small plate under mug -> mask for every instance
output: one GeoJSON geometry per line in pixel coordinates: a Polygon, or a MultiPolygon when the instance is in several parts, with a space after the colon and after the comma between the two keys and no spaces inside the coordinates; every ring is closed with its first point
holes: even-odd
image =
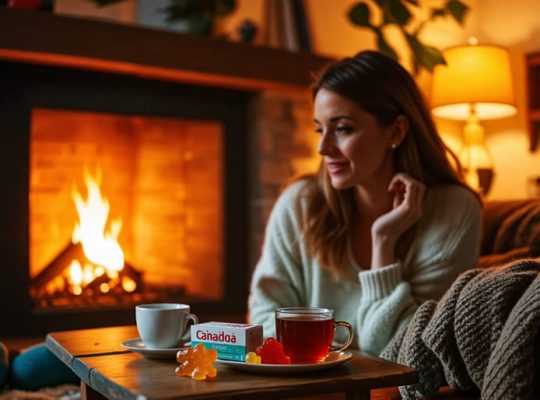
{"type": "Polygon", "coordinates": [[[186,347],[190,347],[191,342],[186,342],[181,345],[181,347],[174,348],[158,349],[150,349],[145,346],[143,342],[140,338],[132,338],[121,343],[121,346],[131,351],[139,353],[148,358],[163,359],[175,359],[178,351],[186,347]]]}
{"type": "Polygon", "coordinates": [[[265,374],[282,374],[299,373],[323,370],[337,366],[349,361],[352,357],[352,353],[347,351],[333,351],[328,354],[325,359],[317,363],[303,364],[257,364],[242,362],[223,360],[217,360],[218,363],[240,371],[265,374]]]}

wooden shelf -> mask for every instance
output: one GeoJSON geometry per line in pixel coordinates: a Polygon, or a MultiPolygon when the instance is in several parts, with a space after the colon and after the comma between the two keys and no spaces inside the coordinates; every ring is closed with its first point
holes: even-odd
{"type": "Polygon", "coordinates": [[[529,119],[532,121],[540,121],[540,109],[533,109],[529,110],[529,119]]]}
{"type": "Polygon", "coordinates": [[[0,59],[134,75],[148,78],[215,86],[253,90],[305,91],[311,80],[311,72],[318,70],[333,60],[306,53],[294,53],[283,50],[241,43],[235,43],[219,39],[182,34],[136,26],[61,16],[44,12],[20,10],[0,6],[0,59]]]}
{"type": "Polygon", "coordinates": [[[537,149],[540,135],[540,52],[529,54],[526,57],[527,79],[527,92],[528,106],[527,111],[529,127],[529,149],[532,153],[537,149]]]}

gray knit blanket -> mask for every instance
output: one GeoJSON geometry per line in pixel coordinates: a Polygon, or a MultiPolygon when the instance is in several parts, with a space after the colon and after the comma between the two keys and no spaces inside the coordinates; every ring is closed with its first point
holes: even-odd
{"type": "Polygon", "coordinates": [[[492,400],[505,399],[531,399],[540,368],[538,357],[540,345],[540,259],[517,261],[501,267],[469,270],[458,278],[439,302],[427,301],[420,305],[408,325],[397,334],[380,356],[418,370],[419,384],[399,387],[403,399],[417,399],[433,395],[440,387],[448,385],[459,391],[479,391],[482,398],[492,400]]]}

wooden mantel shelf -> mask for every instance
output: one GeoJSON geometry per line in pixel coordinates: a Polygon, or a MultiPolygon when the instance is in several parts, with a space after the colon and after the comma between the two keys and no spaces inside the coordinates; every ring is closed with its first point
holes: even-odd
{"type": "Polygon", "coordinates": [[[51,65],[133,75],[147,78],[251,90],[305,91],[310,81],[310,73],[329,63],[330,59],[304,53],[294,53],[282,50],[239,43],[234,43],[223,40],[151,29],[128,25],[61,16],[44,12],[20,10],[0,7],[0,59],[13,61],[51,65]]]}

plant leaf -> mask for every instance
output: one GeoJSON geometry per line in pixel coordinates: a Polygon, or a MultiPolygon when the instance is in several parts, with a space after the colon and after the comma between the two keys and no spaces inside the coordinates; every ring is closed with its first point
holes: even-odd
{"type": "Polygon", "coordinates": [[[459,0],[448,0],[445,6],[446,9],[453,17],[459,24],[463,24],[463,21],[464,17],[469,9],[467,5],[463,3],[459,0]]]}
{"type": "Polygon", "coordinates": [[[415,58],[421,66],[425,67],[428,71],[432,72],[436,64],[446,64],[446,62],[440,51],[434,47],[428,46],[421,43],[415,36],[406,33],[406,38],[415,58]]]}
{"type": "Polygon", "coordinates": [[[194,14],[189,20],[189,33],[197,35],[207,35],[211,34],[213,26],[213,17],[206,15],[201,15],[195,16],[194,14]]]}
{"type": "Polygon", "coordinates": [[[189,24],[195,26],[194,31],[202,31],[199,27],[208,24],[207,18],[221,17],[230,14],[236,7],[236,0],[169,0],[168,4],[164,7],[159,9],[159,11],[165,14],[167,22],[172,22],[183,19],[188,20],[194,20],[189,24]]]}
{"type": "Polygon", "coordinates": [[[388,11],[391,17],[391,21],[399,24],[400,25],[406,25],[411,18],[411,14],[406,6],[399,0],[389,0],[388,5],[388,11]]]}
{"type": "Polygon", "coordinates": [[[348,16],[349,19],[353,24],[369,28],[373,28],[373,26],[370,22],[370,12],[369,8],[367,4],[363,2],[359,2],[349,11],[348,16]]]}
{"type": "Polygon", "coordinates": [[[215,14],[220,17],[228,15],[236,9],[236,0],[218,0],[216,1],[215,2],[215,14]]]}
{"type": "Polygon", "coordinates": [[[380,29],[376,29],[377,45],[378,49],[384,54],[390,57],[396,61],[399,61],[398,56],[395,50],[389,45],[380,29]]]}
{"type": "Polygon", "coordinates": [[[412,63],[413,75],[416,76],[417,76],[420,70],[420,67],[416,58],[414,58],[412,59],[412,63]]]}
{"type": "Polygon", "coordinates": [[[157,10],[166,15],[166,22],[172,22],[183,19],[188,19],[191,15],[203,12],[199,4],[198,6],[194,4],[192,0],[172,0],[164,7],[157,10]]]}
{"type": "Polygon", "coordinates": [[[447,10],[442,8],[435,8],[431,10],[431,15],[430,19],[432,19],[438,17],[443,17],[447,15],[447,10]]]}

